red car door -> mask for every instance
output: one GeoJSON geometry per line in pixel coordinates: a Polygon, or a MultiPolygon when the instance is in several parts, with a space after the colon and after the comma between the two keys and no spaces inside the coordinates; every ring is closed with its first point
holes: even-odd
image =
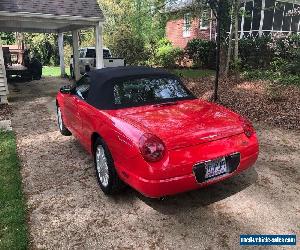
{"type": "Polygon", "coordinates": [[[76,94],[73,94],[65,98],[64,109],[64,114],[66,122],[66,126],[67,125],[69,130],[71,131],[74,136],[79,137],[80,137],[81,121],[81,119],[78,110],[78,104],[81,100],[79,98],[76,94]]]}
{"type": "Polygon", "coordinates": [[[70,122],[69,126],[71,127],[71,132],[75,133],[75,135],[80,141],[86,147],[85,143],[87,132],[86,128],[83,127],[83,121],[85,118],[84,114],[88,111],[86,108],[87,105],[86,100],[88,93],[90,85],[90,79],[88,75],[84,75],[75,85],[75,87],[74,94],[70,96],[66,102],[65,106],[67,113],[68,113],[67,118],[70,122]]]}
{"type": "Polygon", "coordinates": [[[91,148],[91,144],[90,146],[91,140],[91,136],[97,126],[101,124],[101,120],[99,119],[95,120],[95,117],[99,117],[100,116],[95,114],[97,113],[96,109],[91,106],[84,101],[83,101],[79,103],[78,107],[80,116],[82,120],[81,125],[82,123],[81,132],[81,142],[84,147],[89,151],[91,148]]]}

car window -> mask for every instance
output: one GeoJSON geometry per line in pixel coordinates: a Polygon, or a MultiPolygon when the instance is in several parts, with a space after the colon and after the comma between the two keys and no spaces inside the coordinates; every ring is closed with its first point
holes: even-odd
{"type": "Polygon", "coordinates": [[[84,50],[80,50],[79,56],[80,58],[84,58],[84,50]]]}
{"type": "Polygon", "coordinates": [[[87,49],[86,56],[86,58],[96,58],[96,53],[95,49],[87,49]]]}
{"type": "Polygon", "coordinates": [[[131,80],[115,84],[114,87],[114,105],[136,106],[138,104],[145,104],[149,103],[154,104],[172,100],[173,101],[189,98],[193,97],[183,86],[179,80],[171,78],[143,78],[141,79],[131,80]]]}
{"type": "Polygon", "coordinates": [[[81,99],[86,100],[90,87],[90,77],[88,75],[84,75],[75,85],[75,94],[81,98],[81,99]]]}
{"type": "Polygon", "coordinates": [[[109,50],[107,49],[103,49],[103,57],[106,58],[110,58],[111,56],[111,54],[109,50]]]}

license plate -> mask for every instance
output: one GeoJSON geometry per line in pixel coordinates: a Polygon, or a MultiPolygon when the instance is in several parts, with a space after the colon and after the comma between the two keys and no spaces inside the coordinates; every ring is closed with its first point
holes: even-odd
{"type": "Polygon", "coordinates": [[[206,180],[214,178],[224,174],[227,173],[227,166],[225,157],[219,159],[211,161],[205,163],[205,178],[206,180]]]}

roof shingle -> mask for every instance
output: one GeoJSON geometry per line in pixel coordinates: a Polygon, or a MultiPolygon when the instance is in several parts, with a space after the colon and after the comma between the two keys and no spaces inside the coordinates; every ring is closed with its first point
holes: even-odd
{"type": "Polygon", "coordinates": [[[103,18],[103,14],[96,0],[0,0],[0,11],[18,12],[40,13],[44,14],[61,15],[74,16],[103,18]]]}
{"type": "Polygon", "coordinates": [[[168,12],[172,12],[184,9],[190,7],[194,2],[194,0],[167,0],[166,3],[166,11],[168,12]]]}

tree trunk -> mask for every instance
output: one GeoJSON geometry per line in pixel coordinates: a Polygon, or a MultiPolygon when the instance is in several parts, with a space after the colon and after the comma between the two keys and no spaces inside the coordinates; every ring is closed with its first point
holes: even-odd
{"type": "Polygon", "coordinates": [[[218,101],[218,87],[219,83],[220,69],[220,60],[221,42],[221,28],[220,21],[217,17],[217,44],[216,61],[216,75],[215,79],[214,94],[213,99],[215,102],[218,101]]]}

